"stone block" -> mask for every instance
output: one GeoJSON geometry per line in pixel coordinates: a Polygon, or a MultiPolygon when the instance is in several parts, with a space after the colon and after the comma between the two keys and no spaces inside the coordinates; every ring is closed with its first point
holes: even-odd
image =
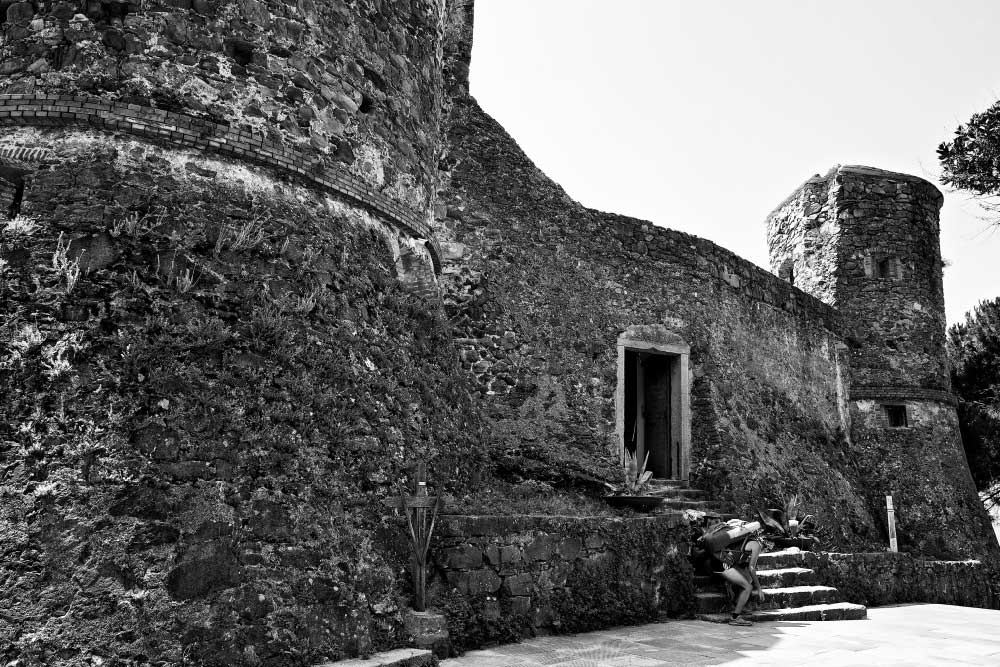
{"type": "Polygon", "coordinates": [[[555,551],[556,543],[556,538],[546,534],[541,534],[534,539],[524,548],[524,559],[532,561],[541,561],[550,559],[555,551]]]}
{"type": "Polygon", "coordinates": [[[483,553],[481,549],[471,545],[462,545],[450,548],[443,551],[440,559],[442,566],[448,569],[468,570],[481,567],[483,564],[483,553]]]}
{"type": "Polygon", "coordinates": [[[545,572],[547,580],[550,581],[553,586],[558,587],[565,585],[567,579],[574,566],[568,562],[562,561],[555,564],[545,572]]]}
{"type": "Polygon", "coordinates": [[[239,582],[239,567],[235,555],[227,545],[213,545],[204,552],[202,557],[184,561],[171,570],[166,577],[166,588],[173,599],[186,600],[201,597],[215,591],[235,585],[239,582]]]}
{"type": "Polygon", "coordinates": [[[554,617],[554,613],[551,607],[545,602],[536,601],[536,605],[532,610],[532,625],[536,627],[545,627],[550,625],[554,617]]]}
{"type": "Polygon", "coordinates": [[[510,564],[522,562],[522,551],[520,547],[516,545],[501,546],[499,553],[500,563],[505,564],[510,564]]]}
{"type": "Polygon", "coordinates": [[[480,616],[487,620],[495,621],[501,619],[501,612],[500,603],[498,599],[494,597],[489,597],[479,603],[478,607],[480,616]]]}
{"type": "Polygon", "coordinates": [[[164,477],[184,481],[190,481],[198,479],[208,479],[214,476],[214,472],[209,464],[204,461],[179,461],[176,463],[164,463],[160,465],[160,471],[164,477]]]}
{"type": "Polygon", "coordinates": [[[81,270],[85,273],[102,270],[113,264],[120,256],[120,252],[117,248],[112,237],[104,232],[96,234],[73,239],[69,245],[67,254],[68,258],[78,262],[81,270]]]}
{"type": "Polygon", "coordinates": [[[403,613],[404,627],[416,649],[429,650],[439,657],[447,657],[450,653],[451,645],[445,616],[432,610],[420,611],[409,609],[403,613]]]}
{"type": "Polygon", "coordinates": [[[503,581],[505,591],[512,596],[523,596],[528,595],[534,590],[534,583],[530,574],[524,573],[505,577],[503,581]]]}
{"type": "Polygon", "coordinates": [[[516,616],[521,616],[528,615],[531,611],[531,597],[523,596],[515,596],[507,599],[509,614],[516,616]]]}
{"type": "Polygon", "coordinates": [[[501,564],[500,549],[495,545],[490,544],[484,551],[483,554],[488,564],[498,566],[501,564]]]}
{"type": "Polygon", "coordinates": [[[446,574],[449,585],[466,595],[473,595],[491,594],[497,592],[500,588],[502,581],[500,577],[489,568],[481,568],[476,570],[462,571],[451,571],[446,574]]]}
{"type": "Polygon", "coordinates": [[[561,557],[568,560],[576,558],[580,553],[583,547],[582,541],[576,537],[566,537],[558,545],[556,551],[561,557]]]}

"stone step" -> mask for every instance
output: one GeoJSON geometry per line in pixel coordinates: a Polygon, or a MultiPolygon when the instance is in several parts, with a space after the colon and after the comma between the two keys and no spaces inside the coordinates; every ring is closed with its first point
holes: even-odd
{"type": "Polygon", "coordinates": [[[810,554],[813,552],[804,552],[796,550],[781,550],[761,553],[758,559],[758,570],[763,569],[771,569],[793,567],[803,567],[809,557],[805,554],[810,554]]]}
{"type": "Polygon", "coordinates": [[[725,592],[711,591],[695,592],[696,608],[696,613],[701,614],[708,614],[725,612],[730,607],[731,603],[729,597],[725,592]]]}
{"type": "Polygon", "coordinates": [[[760,621],[782,620],[787,621],[819,621],[842,620],[859,620],[867,618],[867,608],[863,605],[846,602],[829,603],[809,605],[799,607],[756,611],[751,616],[751,620],[760,621]]]}
{"type": "Polygon", "coordinates": [[[841,601],[839,591],[835,588],[827,586],[811,585],[795,586],[776,588],[763,588],[764,600],[756,606],[761,610],[767,609],[796,608],[820,604],[832,603],[841,601]]]}
{"type": "Polygon", "coordinates": [[[692,509],[708,512],[723,512],[730,508],[728,504],[722,501],[689,499],[681,498],[666,497],[663,502],[662,506],[677,510],[692,509]]]}
{"type": "MultiPolygon", "coordinates": [[[[744,615],[756,622],[765,621],[822,621],[845,620],[859,620],[867,618],[867,608],[861,605],[844,602],[810,605],[803,607],[752,611],[744,615]]],[[[698,614],[697,618],[706,621],[720,623],[727,623],[731,617],[728,613],[715,613],[711,614],[698,614]]]]}
{"type": "MultiPolygon", "coordinates": [[[[817,579],[813,570],[806,568],[793,567],[770,570],[762,570],[758,569],[757,574],[763,589],[769,589],[816,585],[817,579]]],[[[706,591],[724,591],[724,584],[721,580],[705,575],[696,575],[694,579],[695,589],[706,591]]]]}
{"type": "Polygon", "coordinates": [[[762,588],[775,588],[810,585],[816,582],[815,572],[811,569],[799,567],[791,567],[772,569],[762,569],[758,560],[757,576],[761,583],[762,588]]]}
{"type": "Polygon", "coordinates": [[[438,665],[438,661],[430,650],[410,648],[403,648],[376,654],[366,659],[360,658],[321,663],[314,667],[433,667],[438,665]]]}
{"type": "MultiPolygon", "coordinates": [[[[764,588],[764,602],[758,602],[752,596],[748,608],[760,610],[768,610],[799,607],[837,602],[841,601],[839,591],[835,588],[824,586],[796,586],[780,588],[764,588]]],[[[701,591],[695,593],[697,613],[712,613],[728,611],[734,601],[725,590],[724,586],[701,591]]]]}
{"type": "Polygon", "coordinates": [[[689,484],[686,480],[659,478],[653,478],[648,481],[651,488],[688,488],[689,484]]]}
{"type": "Polygon", "coordinates": [[[706,492],[700,489],[675,487],[650,487],[647,492],[649,495],[665,497],[666,498],[691,499],[695,500],[702,499],[706,496],[706,492]]]}

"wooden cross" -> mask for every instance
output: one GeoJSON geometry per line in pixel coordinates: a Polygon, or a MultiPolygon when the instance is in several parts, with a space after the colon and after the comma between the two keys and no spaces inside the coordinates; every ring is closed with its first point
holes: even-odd
{"type": "Polygon", "coordinates": [[[425,464],[421,462],[414,477],[415,486],[413,495],[407,496],[401,488],[399,496],[382,500],[385,506],[403,510],[406,515],[413,552],[411,565],[414,587],[414,610],[419,611],[426,611],[427,555],[436,518],[442,504],[442,499],[438,496],[428,496],[425,464]]]}

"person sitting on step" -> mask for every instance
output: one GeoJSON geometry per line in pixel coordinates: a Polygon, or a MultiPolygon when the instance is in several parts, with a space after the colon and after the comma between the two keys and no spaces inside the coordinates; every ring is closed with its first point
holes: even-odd
{"type": "Polygon", "coordinates": [[[705,533],[695,544],[703,550],[713,577],[721,580],[737,590],[736,600],[729,623],[733,625],[749,626],[753,623],[742,615],[751,594],[755,595],[758,602],[763,602],[764,597],[756,571],[757,559],[763,547],[762,541],[757,534],[762,526],[757,522],[747,522],[734,518],[728,522],[711,527],[705,533]]]}

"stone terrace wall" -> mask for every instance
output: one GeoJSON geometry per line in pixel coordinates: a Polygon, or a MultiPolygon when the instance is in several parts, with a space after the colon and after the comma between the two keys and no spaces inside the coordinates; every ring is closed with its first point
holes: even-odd
{"type": "Polygon", "coordinates": [[[691,345],[692,483],[746,509],[778,502],[781,495],[799,491],[835,533],[830,539],[844,548],[873,547],[886,539],[876,504],[867,500],[866,471],[856,466],[849,436],[847,348],[854,335],[831,307],[706,240],[625,217],[584,209],[541,173],[494,121],[468,100],[457,104],[451,122],[451,185],[438,209],[437,232],[442,241],[446,302],[460,338],[464,364],[476,378],[491,425],[493,455],[499,474],[515,479],[535,477],[557,485],[587,484],[589,479],[613,478],[619,450],[615,435],[616,338],[631,325],[657,325],[691,345]]]}
{"type": "Polygon", "coordinates": [[[804,554],[804,567],[814,568],[821,582],[839,589],[847,600],[871,606],[916,602],[947,604],[1000,609],[1000,581],[996,573],[996,567],[977,560],[949,561],[917,559],[908,554],[887,552],[846,554],[821,552],[804,554]]]}
{"type": "Polygon", "coordinates": [[[625,519],[591,517],[484,516],[443,516],[433,549],[435,570],[429,584],[429,604],[448,615],[450,637],[459,650],[532,636],[539,632],[574,632],[685,615],[694,611],[693,574],[686,555],[689,530],[672,516],[625,519]]]}
{"type": "Polygon", "coordinates": [[[441,40],[443,0],[398,0],[394,2],[329,0],[143,0],[117,1],[99,0],[84,3],[65,1],[0,3],[6,18],[3,28],[8,47],[0,64],[0,94],[88,94],[115,101],[188,113],[346,164],[357,175],[392,198],[424,210],[432,193],[439,146],[438,128],[442,102],[441,40]]]}

